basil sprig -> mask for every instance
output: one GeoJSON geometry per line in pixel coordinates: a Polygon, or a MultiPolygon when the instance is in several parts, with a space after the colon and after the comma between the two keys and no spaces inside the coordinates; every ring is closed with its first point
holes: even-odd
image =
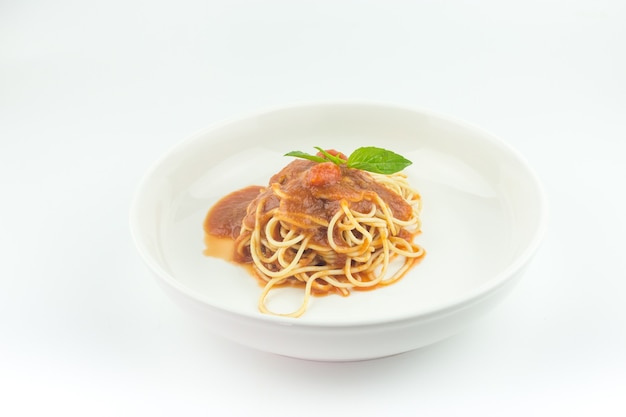
{"type": "Polygon", "coordinates": [[[347,160],[330,154],[319,147],[314,147],[324,155],[324,157],[309,154],[299,151],[292,151],[284,155],[310,160],[316,162],[332,162],[338,165],[345,164],[347,167],[370,172],[389,175],[400,171],[413,163],[400,155],[388,150],[381,148],[369,146],[370,147],[362,147],[357,149],[351,153],[347,160]]]}

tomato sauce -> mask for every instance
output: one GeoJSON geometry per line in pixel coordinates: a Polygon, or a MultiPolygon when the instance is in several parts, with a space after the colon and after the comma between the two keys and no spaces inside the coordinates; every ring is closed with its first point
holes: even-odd
{"type": "Polygon", "coordinates": [[[231,193],[219,200],[210,210],[205,220],[204,227],[206,234],[216,237],[234,239],[239,235],[241,226],[242,219],[246,216],[247,209],[251,201],[259,195],[263,188],[259,186],[249,186],[231,193]]]}
{"type": "MultiPolygon", "coordinates": [[[[300,227],[317,244],[328,245],[325,226],[341,208],[341,200],[347,201],[351,209],[365,213],[371,211],[376,195],[386,202],[394,216],[402,220],[408,220],[412,213],[412,208],[401,196],[377,182],[366,172],[329,163],[320,163],[300,159],[291,162],[271,178],[268,187],[250,186],[229,194],[216,203],[207,214],[204,225],[204,229],[212,244],[223,248],[225,244],[213,238],[236,240],[240,233],[242,223],[252,231],[257,220],[257,208],[260,214],[259,220],[265,223],[270,215],[300,227]]],[[[245,256],[240,259],[234,258],[238,263],[246,263],[252,260],[245,256]]],[[[233,256],[226,257],[220,248],[221,258],[233,260],[233,256]]],[[[337,261],[341,262],[343,258],[338,256],[337,261]]],[[[336,242],[342,241],[337,235],[336,242]]]]}

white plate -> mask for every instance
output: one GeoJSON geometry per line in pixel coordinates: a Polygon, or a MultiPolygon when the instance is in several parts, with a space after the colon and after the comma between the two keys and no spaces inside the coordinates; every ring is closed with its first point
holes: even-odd
{"type": "MultiPolygon", "coordinates": [[[[174,299],[210,326],[212,331],[252,347],[291,356],[319,360],[349,360],[373,358],[417,348],[454,333],[495,300],[519,276],[540,242],[546,223],[545,199],[538,180],[518,153],[488,133],[452,119],[417,110],[367,103],[331,103],[294,106],[276,109],[203,130],[174,148],[152,167],[140,185],[131,212],[131,226],[140,253],[174,299]],[[398,283],[372,291],[352,293],[349,297],[331,296],[313,298],[305,315],[296,319],[261,314],[256,308],[261,288],[246,270],[222,260],[205,256],[202,223],[210,207],[225,194],[251,184],[266,185],[268,178],[293,159],[282,155],[291,150],[314,152],[313,146],[338,149],[347,154],[359,146],[383,146],[414,161],[406,171],[413,186],[420,191],[424,205],[422,214],[423,232],[416,241],[428,251],[425,259],[398,283]]],[[[272,291],[268,304],[273,310],[292,311],[302,302],[302,291],[291,288],[272,291]]]]}

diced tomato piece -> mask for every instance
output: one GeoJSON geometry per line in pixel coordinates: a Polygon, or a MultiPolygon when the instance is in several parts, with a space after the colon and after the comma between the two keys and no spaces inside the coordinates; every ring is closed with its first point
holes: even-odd
{"type": "Polygon", "coordinates": [[[320,163],[312,166],[307,174],[307,179],[308,183],[312,186],[323,186],[335,184],[341,180],[341,170],[339,166],[331,162],[326,162],[324,163],[320,163]]]}

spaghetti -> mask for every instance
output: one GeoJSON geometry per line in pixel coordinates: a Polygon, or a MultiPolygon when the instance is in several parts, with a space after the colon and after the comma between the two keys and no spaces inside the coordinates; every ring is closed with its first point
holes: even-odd
{"type": "MultiPolygon", "coordinates": [[[[425,254],[424,249],[412,241],[420,231],[421,199],[419,193],[409,185],[405,174],[399,172],[389,175],[370,173],[329,162],[323,163],[296,159],[271,178],[267,187],[258,187],[254,197],[239,214],[234,213],[234,217],[244,216],[230,232],[235,241],[234,260],[239,263],[251,264],[263,287],[258,306],[261,312],[298,318],[306,311],[312,296],[336,293],[346,297],[353,290],[367,290],[389,285],[401,279],[425,254]],[[298,309],[289,313],[275,313],[267,307],[267,296],[273,289],[286,285],[296,285],[304,288],[303,302],[298,309]]],[[[209,214],[207,221],[213,215],[215,208],[209,214]]]]}

